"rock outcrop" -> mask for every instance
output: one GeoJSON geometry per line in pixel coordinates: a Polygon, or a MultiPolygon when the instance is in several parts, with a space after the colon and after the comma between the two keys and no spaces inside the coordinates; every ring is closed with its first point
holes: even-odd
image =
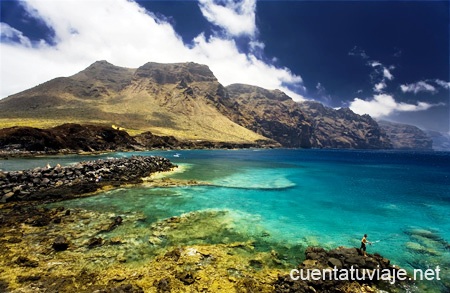
{"type": "Polygon", "coordinates": [[[125,151],[137,151],[153,149],[182,149],[195,148],[199,149],[212,148],[225,148],[276,147],[280,146],[278,143],[267,140],[256,141],[253,143],[238,143],[194,140],[196,141],[181,141],[172,136],[161,136],[155,135],[150,132],[145,132],[133,137],[123,130],[118,130],[108,126],[94,125],[64,124],[59,126],[47,129],[43,129],[28,127],[16,127],[0,129],[0,158],[5,158],[17,156],[24,156],[79,153],[86,152],[125,151]]]}
{"type": "Polygon", "coordinates": [[[398,272],[399,268],[391,265],[389,260],[377,254],[368,254],[365,258],[358,248],[349,248],[341,247],[327,251],[323,248],[319,247],[308,247],[305,252],[306,259],[298,266],[297,270],[286,276],[280,276],[275,284],[275,292],[283,293],[294,292],[304,293],[317,292],[376,292],[375,289],[391,292],[397,292],[399,289],[403,291],[406,286],[411,285],[412,282],[408,280],[401,281],[397,279],[393,284],[389,276],[398,276],[398,272]],[[330,272],[323,275],[311,277],[311,270],[323,272],[324,269],[330,272]],[[297,279],[293,280],[292,276],[297,279]]]}
{"type": "Polygon", "coordinates": [[[169,160],[161,157],[148,157],[134,156],[130,158],[112,159],[82,162],[74,166],[38,168],[22,171],[0,172],[0,190],[1,202],[38,200],[45,200],[54,201],[72,198],[87,193],[93,192],[105,185],[114,185],[116,186],[127,183],[136,183],[141,182],[143,177],[146,177],[155,172],[168,171],[175,167],[169,160]]]}
{"type": "Polygon", "coordinates": [[[226,87],[226,94],[222,101],[227,110],[223,113],[237,123],[262,135],[281,143],[284,147],[319,148],[341,148],[364,149],[388,149],[392,147],[386,134],[370,116],[356,114],[347,108],[337,110],[326,107],[317,102],[296,102],[279,90],[270,91],[254,86],[235,84],[226,87]]]}
{"type": "Polygon", "coordinates": [[[0,150],[7,152],[19,151],[52,153],[61,152],[83,152],[133,150],[138,149],[139,145],[127,132],[114,129],[110,127],[94,125],[64,124],[59,126],[47,129],[42,129],[30,127],[16,127],[0,129],[0,150]]]}
{"type": "Polygon", "coordinates": [[[312,129],[311,139],[313,147],[322,148],[344,148],[367,149],[387,149],[392,148],[390,141],[385,132],[379,126],[376,121],[372,119],[369,115],[360,115],[356,114],[348,108],[343,108],[336,110],[325,106],[317,102],[304,102],[300,103],[301,110],[310,118],[312,129]]]}
{"type": "Polygon", "coordinates": [[[308,148],[312,147],[311,140],[312,127],[309,121],[301,110],[298,104],[292,100],[289,96],[278,90],[270,91],[259,87],[241,84],[234,84],[226,87],[226,96],[220,101],[226,106],[227,110],[223,113],[237,123],[255,132],[278,142],[285,147],[293,147],[308,148]]]}
{"type": "Polygon", "coordinates": [[[378,123],[382,129],[386,132],[392,144],[395,149],[406,149],[427,150],[431,150],[433,146],[433,141],[431,137],[426,133],[417,127],[416,126],[397,123],[385,121],[378,121],[378,123]]]}

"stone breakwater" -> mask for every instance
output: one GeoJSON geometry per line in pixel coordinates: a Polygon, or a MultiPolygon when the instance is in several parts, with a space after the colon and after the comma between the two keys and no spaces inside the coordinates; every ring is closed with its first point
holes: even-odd
{"type": "Polygon", "coordinates": [[[154,157],[134,156],[129,158],[109,159],[81,162],[73,166],[61,166],[31,169],[22,171],[0,172],[0,202],[39,200],[47,200],[54,201],[72,198],[82,194],[93,192],[104,186],[110,185],[117,186],[128,183],[141,183],[143,177],[146,177],[155,172],[169,171],[176,166],[167,159],[162,157],[154,157]]]}

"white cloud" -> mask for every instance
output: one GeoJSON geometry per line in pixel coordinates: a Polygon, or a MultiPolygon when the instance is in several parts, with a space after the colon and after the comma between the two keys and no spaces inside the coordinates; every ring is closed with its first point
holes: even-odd
{"type": "Polygon", "coordinates": [[[391,73],[388,68],[384,67],[383,68],[383,77],[389,80],[393,80],[394,76],[391,73]]]}
{"type": "Polygon", "coordinates": [[[431,104],[419,101],[417,104],[413,104],[401,103],[396,102],[392,95],[384,94],[379,94],[374,96],[372,100],[364,100],[356,98],[351,102],[349,108],[354,112],[361,115],[365,114],[369,114],[372,118],[379,118],[388,116],[396,112],[410,112],[421,111],[426,110],[434,106],[438,106],[443,104],[431,104]]]}
{"type": "Polygon", "coordinates": [[[434,82],[445,89],[450,89],[450,82],[448,82],[441,80],[438,79],[434,80],[434,82]]]}
{"type": "Polygon", "coordinates": [[[374,89],[375,92],[379,93],[383,91],[383,89],[385,89],[387,85],[386,84],[384,81],[380,81],[382,82],[375,84],[374,89]]]}
{"type": "Polygon", "coordinates": [[[211,68],[220,82],[226,85],[234,83],[242,83],[256,85],[270,89],[274,89],[279,88],[295,100],[304,100],[302,96],[288,89],[284,84],[301,84],[302,80],[300,76],[293,75],[290,70],[286,68],[279,68],[265,63],[254,56],[245,54],[239,52],[234,41],[213,36],[208,39],[202,34],[195,38],[192,51],[195,55],[198,62],[207,64],[212,60],[215,62],[211,68]]]}
{"type": "MultiPolygon", "coordinates": [[[[16,43],[4,42],[0,43],[1,73],[0,97],[4,97],[59,76],[69,76],[85,68],[96,60],[106,60],[116,65],[135,68],[150,61],[166,63],[191,61],[208,65],[222,84],[227,85],[233,83],[247,83],[270,89],[278,88],[297,100],[303,100],[302,96],[288,89],[291,88],[303,88],[301,76],[293,74],[288,68],[279,68],[258,58],[254,54],[240,52],[232,37],[218,35],[207,38],[202,34],[196,37],[191,44],[185,44],[170,24],[158,18],[134,2],[126,0],[110,0],[88,1],[66,0],[55,1],[49,0],[30,0],[21,2],[30,14],[46,23],[55,33],[54,45],[50,45],[42,41],[31,45],[25,41],[16,43]]],[[[241,5],[233,6],[226,0],[227,6],[233,8],[237,15],[254,15],[255,1],[247,1],[241,5]]],[[[264,45],[253,38],[248,43],[256,50],[262,50],[264,45]]],[[[22,32],[7,26],[5,32],[14,36],[23,36],[22,32]]],[[[217,20],[223,28],[229,32],[233,31],[232,26],[217,20]]],[[[247,25],[246,32],[254,34],[257,30],[251,25],[247,25]]],[[[221,14],[214,10],[217,17],[221,14]]],[[[207,5],[206,1],[202,1],[202,5],[207,5]]]]}
{"type": "Polygon", "coordinates": [[[18,41],[23,46],[27,47],[31,46],[31,42],[28,38],[23,35],[23,33],[7,24],[2,22],[0,22],[0,29],[1,39],[6,41],[4,42],[14,42],[18,41]]]}
{"type": "Polygon", "coordinates": [[[382,65],[380,62],[376,61],[369,61],[368,64],[373,67],[375,67],[382,66],[382,65]]]}
{"type": "Polygon", "coordinates": [[[387,81],[391,81],[395,78],[394,77],[390,70],[396,69],[395,68],[395,66],[390,66],[389,68],[383,65],[380,61],[370,60],[365,64],[375,69],[371,75],[372,81],[374,85],[373,89],[375,93],[380,93],[385,89],[387,88],[387,81]]]}
{"type": "Polygon", "coordinates": [[[409,92],[413,92],[415,94],[422,92],[436,93],[437,91],[437,89],[432,85],[424,81],[420,81],[415,83],[409,84],[405,84],[400,86],[401,89],[403,93],[409,92]]]}
{"type": "Polygon", "coordinates": [[[201,12],[208,21],[224,29],[230,36],[238,36],[245,35],[253,37],[256,34],[257,30],[255,22],[255,18],[256,0],[241,0],[243,1],[225,0],[220,1],[214,0],[199,0],[201,12]]]}

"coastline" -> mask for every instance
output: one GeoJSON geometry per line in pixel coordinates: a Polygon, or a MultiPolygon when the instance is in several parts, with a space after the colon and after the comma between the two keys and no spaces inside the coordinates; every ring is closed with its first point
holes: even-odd
{"type": "MultiPolygon", "coordinates": [[[[274,286],[298,286],[288,280],[289,270],[297,267],[283,262],[282,252],[277,250],[260,252],[258,243],[250,242],[203,244],[191,244],[179,241],[182,234],[198,239],[211,235],[217,234],[215,229],[223,229],[218,224],[227,222],[221,218],[220,210],[207,213],[193,213],[164,219],[154,223],[142,218],[142,215],[130,213],[92,212],[71,208],[68,216],[64,201],[59,201],[57,205],[31,206],[24,207],[25,202],[12,203],[7,205],[10,212],[19,214],[15,217],[11,214],[3,214],[0,220],[5,232],[0,242],[8,253],[2,267],[11,267],[12,271],[2,272],[14,279],[13,285],[22,288],[39,284],[45,288],[54,288],[50,281],[57,279],[64,280],[66,286],[74,286],[88,290],[94,290],[117,288],[124,285],[150,292],[159,292],[170,284],[171,290],[185,291],[194,287],[203,290],[209,287],[247,290],[252,288],[258,292],[274,292],[274,286]],[[68,241],[68,249],[63,251],[57,251],[52,247],[58,236],[64,236],[68,241]],[[81,283],[83,278],[88,277],[81,268],[86,268],[91,278],[86,286],[81,283]],[[214,274],[216,267],[229,268],[231,262],[233,270],[223,270],[214,274]],[[10,219],[16,219],[15,227],[6,225],[10,219]],[[59,275],[53,273],[60,265],[62,269],[59,275]],[[38,247],[40,256],[29,249],[38,247]],[[134,255],[120,255],[127,251],[134,251],[134,255]],[[120,224],[114,225],[119,216],[123,220],[120,224]],[[73,259],[77,259],[78,264],[70,264],[73,259]],[[154,276],[146,276],[149,271],[154,272],[154,276]],[[152,267],[161,268],[153,271],[152,267]],[[201,230],[204,234],[196,234],[201,230]],[[278,275],[284,277],[277,280],[278,275]],[[11,232],[16,229],[17,234],[11,232]]],[[[118,186],[104,184],[103,188],[110,190],[122,186],[174,186],[187,185],[186,181],[177,182],[167,176],[183,171],[183,167],[175,167],[166,172],[156,172],[149,178],[144,178],[142,183],[130,183],[118,186]]],[[[375,289],[377,285],[353,284],[347,292],[363,287],[368,292],[375,289]]],[[[6,206],[2,206],[2,212],[6,206]]]]}
{"type": "Polygon", "coordinates": [[[102,159],[94,161],[87,161],[78,163],[73,166],[48,166],[44,168],[36,168],[27,170],[4,172],[0,172],[0,193],[2,197],[0,200],[3,203],[13,201],[36,201],[41,202],[56,201],[79,197],[80,195],[93,193],[109,186],[117,187],[127,184],[143,183],[143,178],[152,173],[172,170],[176,166],[167,159],[162,157],[153,157],[133,156],[129,158],[122,158],[102,159]]]}
{"type": "Polygon", "coordinates": [[[375,254],[369,254],[366,259],[354,248],[339,248],[327,251],[322,248],[305,248],[303,260],[297,267],[284,260],[283,250],[273,249],[269,251],[259,250],[256,240],[209,244],[196,243],[186,244],[185,240],[231,229],[223,225],[228,215],[223,211],[194,212],[149,223],[141,213],[132,212],[118,215],[112,213],[63,208],[64,201],[53,207],[12,207],[1,219],[0,244],[5,248],[0,257],[0,288],[4,291],[36,292],[37,288],[50,291],[69,292],[75,288],[83,292],[93,292],[97,290],[132,290],[124,292],[235,292],[308,292],[313,288],[319,292],[339,287],[340,292],[374,292],[382,288],[393,292],[406,286],[411,286],[410,282],[392,285],[387,281],[292,281],[288,274],[294,268],[332,268],[337,260],[341,268],[358,263],[362,269],[380,265],[392,271],[389,261],[375,254]]]}

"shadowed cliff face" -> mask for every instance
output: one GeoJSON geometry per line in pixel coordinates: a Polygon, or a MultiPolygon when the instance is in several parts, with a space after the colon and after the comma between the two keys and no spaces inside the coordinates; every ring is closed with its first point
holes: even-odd
{"type": "Polygon", "coordinates": [[[431,150],[433,146],[433,141],[430,136],[423,131],[417,127],[410,125],[403,124],[390,122],[386,121],[379,121],[378,123],[386,132],[390,139],[392,143],[394,148],[399,149],[408,149],[427,150],[431,150]]]}
{"type": "Polygon", "coordinates": [[[316,102],[307,102],[297,103],[279,90],[271,91],[253,86],[236,84],[225,87],[229,95],[223,99],[228,101],[228,108],[234,110],[230,118],[234,121],[254,131],[279,142],[286,147],[346,148],[369,149],[379,149],[392,147],[386,134],[370,116],[366,115],[360,116],[347,109],[334,110],[316,102]]]}
{"type": "Polygon", "coordinates": [[[386,134],[372,118],[368,115],[360,115],[356,114],[347,108],[342,108],[337,110],[326,107],[317,102],[301,102],[300,107],[306,115],[310,118],[313,129],[312,138],[314,147],[325,148],[346,148],[369,149],[379,149],[392,148],[390,141],[386,134]]]}
{"type": "Polygon", "coordinates": [[[225,114],[237,123],[262,135],[272,139],[280,143],[286,147],[295,147],[308,148],[312,147],[310,139],[312,130],[310,124],[296,102],[279,90],[270,91],[265,89],[253,86],[240,84],[233,84],[225,88],[228,95],[223,98],[223,102],[229,110],[225,114]]]}

